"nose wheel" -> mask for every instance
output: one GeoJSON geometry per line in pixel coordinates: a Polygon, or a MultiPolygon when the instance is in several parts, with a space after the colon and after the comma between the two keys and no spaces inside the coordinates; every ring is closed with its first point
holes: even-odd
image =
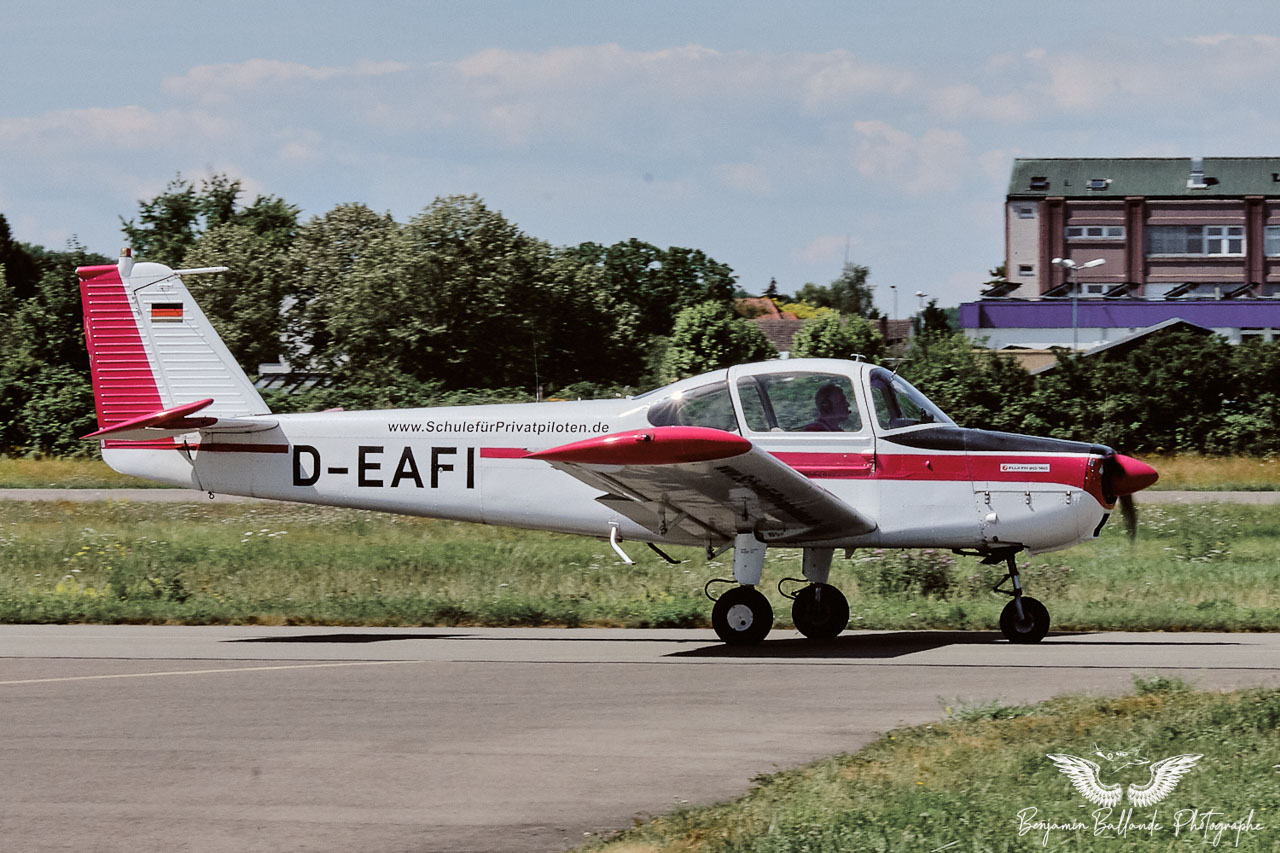
{"type": "Polygon", "coordinates": [[[1006,558],[1008,574],[995,589],[1013,597],[1003,609],[999,621],[1000,629],[1010,643],[1038,643],[1047,635],[1050,625],[1050,616],[1046,607],[1036,599],[1024,595],[1022,588],[1014,554],[1010,553],[1006,558]],[[1005,580],[1012,580],[1013,591],[1003,590],[1005,580]]]}
{"type": "Polygon", "coordinates": [[[1045,637],[1049,629],[1050,617],[1047,608],[1038,600],[1025,596],[1008,602],[1002,611],[999,622],[1001,631],[1011,643],[1038,643],[1045,637]],[[1018,613],[1019,599],[1021,603],[1022,614],[1018,613]]]}
{"type": "Polygon", "coordinates": [[[773,621],[773,610],[766,597],[754,587],[744,585],[729,589],[716,600],[712,613],[712,627],[721,640],[730,645],[752,645],[761,642],[771,629],[773,621]]]}
{"type": "Polygon", "coordinates": [[[793,597],[792,618],[796,628],[809,639],[825,640],[835,638],[847,627],[849,619],[849,606],[846,598],[836,587],[821,583],[812,583],[800,589],[793,597]]]}

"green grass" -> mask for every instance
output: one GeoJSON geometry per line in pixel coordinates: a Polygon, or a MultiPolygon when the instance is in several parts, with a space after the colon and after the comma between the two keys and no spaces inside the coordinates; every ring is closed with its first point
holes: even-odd
{"type": "Polygon", "coordinates": [[[20,458],[0,456],[0,488],[170,488],[165,485],[117,473],[98,458],[20,458]]]}
{"type": "MultiPolygon", "coordinates": [[[[288,504],[157,504],[116,501],[95,503],[0,502],[0,622],[93,622],[417,625],[518,625],[706,627],[711,606],[701,592],[708,578],[732,575],[727,557],[708,562],[699,549],[671,549],[688,562],[671,567],[634,542],[628,546],[638,565],[623,566],[604,541],[368,512],[288,504]]],[[[1140,541],[1131,547],[1118,526],[1108,526],[1101,541],[1025,562],[1026,589],[1049,606],[1055,630],[1280,630],[1280,515],[1267,506],[1145,506],[1140,541]]],[[[836,560],[831,580],[850,597],[852,628],[901,629],[994,629],[1006,599],[990,592],[1003,570],[943,552],[858,552],[850,561],[836,560]]],[[[801,575],[799,550],[770,549],[765,578],[779,626],[789,626],[790,603],[773,588],[779,579],[801,575]]]]}
{"type": "Polygon", "coordinates": [[[1161,490],[1274,491],[1280,488],[1280,458],[1230,457],[1210,457],[1190,454],[1171,456],[1141,457],[1160,473],[1160,479],[1154,488],[1161,490]]]}
{"type": "MultiPolygon", "coordinates": [[[[753,853],[877,851],[1024,851],[1046,849],[1117,851],[1235,848],[1236,831],[1208,832],[1175,827],[1182,809],[1216,810],[1218,823],[1251,819],[1264,828],[1241,832],[1239,850],[1280,850],[1280,807],[1276,800],[1277,772],[1273,767],[1280,752],[1280,690],[1258,689],[1221,694],[1193,692],[1174,680],[1137,681],[1138,694],[1115,699],[1068,695],[1031,707],[988,706],[966,711],[954,708],[943,722],[891,731],[854,755],[839,755],[805,767],[760,778],[743,799],[710,807],[681,810],[635,827],[589,849],[611,853],[676,850],[684,853],[753,853]],[[1192,752],[1204,755],[1168,798],[1154,806],[1133,809],[1132,822],[1155,820],[1163,826],[1151,833],[1131,829],[1125,837],[1105,828],[1095,836],[1096,807],[1084,800],[1046,755],[1059,752],[1093,759],[1097,748],[1104,750],[1137,749],[1150,761],[1192,752]],[[1085,824],[1085,829],[1031,829],[1028,823],[1085,824]]],[[[1111,778],[1123,782],[1146,782],[1145,768],[1130,768],[1111,778]]],[[[1111,811],[1110,823],[1118,822],[1124,805],[1111,811]]]]}

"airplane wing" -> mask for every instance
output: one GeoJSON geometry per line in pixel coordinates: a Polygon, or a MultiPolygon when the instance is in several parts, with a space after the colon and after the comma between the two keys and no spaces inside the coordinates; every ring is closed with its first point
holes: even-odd
{"type": "Polygon", "coordinates": [[[237,418],[213,417],[191,417],[196,413],[209,406],[215,401],[209,398],[138,416],[84,435],[82,439],[148,440],[171,437],[196,431],[207,432],[252,432],[270,429],[278,425],[278,420],[267,417],[237,418]]]}
{"type": "Polygon", "coordinates": [[[598,500],[659,535],[670,539],[730,541],[737,532],[753,531],[761,541],[779,543],[798,540],[820,540],[867,533],[877,528],[874,521],[747,439],[719,430],[697,427],[668,426],[602,436],[532,453],[527,458],[540,459],[605,493],[598,500]]]}

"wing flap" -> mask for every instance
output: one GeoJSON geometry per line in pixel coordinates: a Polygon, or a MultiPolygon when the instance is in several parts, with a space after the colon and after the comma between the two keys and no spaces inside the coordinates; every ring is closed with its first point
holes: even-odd
{"type": "Polygon", "coordinates": [[[738,532],[752,531],[764,542],[829,539],[868,533],[876,528],[875,522],[773,456],[742,437],[717,430],[694,427],[658,427],[590,439],[530,454],[529,458],[540,459],[605,493],[602,502],[663,537],[728,540],[738,532]]]}

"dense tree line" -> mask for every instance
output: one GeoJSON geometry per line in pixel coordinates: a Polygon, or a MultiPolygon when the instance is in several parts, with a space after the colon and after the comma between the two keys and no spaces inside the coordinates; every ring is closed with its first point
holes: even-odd
{"type": "Polygon", "coordinates": [[[1280,343],[1249,342],[1235,347],[1220,337],[1177,327],[1154,333],[1127,353],[1074,357],[1062,350],[1054,369],[1032,377],[1007,354],[973,348],[964,336],[933,333],[915,337],[900,371],[923,390],[961,425],[1103,443],[1125,451],[1148,453],[1195,452],[1214,454],[1266,455],[1280,452],[1280,343]]]}
{"type": "MultiPolygon", "coordinates": [[[[473,195],[438,198],[405,224],[360,204],[344,204],[302,223],[297,207],[270,195],[242,205],[240,182],[218,175],[195,184],[179,176],[121,226],[139,261],[158,261],[176,268],[227,266],[225,273],[187,277],[186,283],[241,365],[253,376],[261,365],[285,358],[296,376],[320,380],[299,393],[268,395],[273,408],[286,411],[338,406],[353,408],[532,399],[538,392],[578,396],[655,384],[674,369],[663,358],[681,351],[667,344],[681,310],[710,307],[728,316],[738,337],[759,332],[731,314],[736,279],[731,269],[696,249],[653,245],[634,239],[607,246],[589,243],[561,248],[531,236],[473,195]]],[[[59,252],[15,242],[0,218],[0,452],[83,453],[92,447],[77,440],[95,422],[74,267],[112,261],[73,245],[59,252]]],[[[720,356],[731,360],[741,357],[734,349],[720,356]]],[[[773,355],[757,348],[747,355],[773,355]]]]}
{"type": "MultiPolygon", "coordinates": [[[[139,258],[181,267],[227,266],[228,273],[189,277],[186,282],[247,373],[284,356],[297,376],[319,380],[312,386],[267,396],[278,411],[530,400],[538,392],[569,397],[637,390],[730,364],[776,357],[776,352],[757,327],[733,313],[736,280],[732,270],[696,249],[656,246],[634,239],[610,245],[553,246],[526,233],[474,195],[438,198],[404,224],[359,204],[344,204],[302,223],[297,207],[270,195],[242,205],[239,182],[215,175],[197,186],[179,177],[121,226],[139,258]]],[[[977,349],[948,327],[947,314],[932,301],[916,320],[916,334],[897,368],[963,425],[1103,442],[1131,452],[1275,453],[1280,445],[1280,344],[1229,345],[1217,337],[1166,329],[1123,356],[1061,357],[1055,370],[1033,377],[1007,356],[977,349]]],[[[95,446],[76,438],[94,428],[94,415],[75,266],[112,262],[73,243],[60,252],[16,242],[0,215],[0,453],[92,453],[95,446]]],[[[868,268],[849,263],[830,285],[805,284],[790,307],[809,319],[792,344],[792,355],[882,360],[890,356],[877,329],[868,268]]]]}

